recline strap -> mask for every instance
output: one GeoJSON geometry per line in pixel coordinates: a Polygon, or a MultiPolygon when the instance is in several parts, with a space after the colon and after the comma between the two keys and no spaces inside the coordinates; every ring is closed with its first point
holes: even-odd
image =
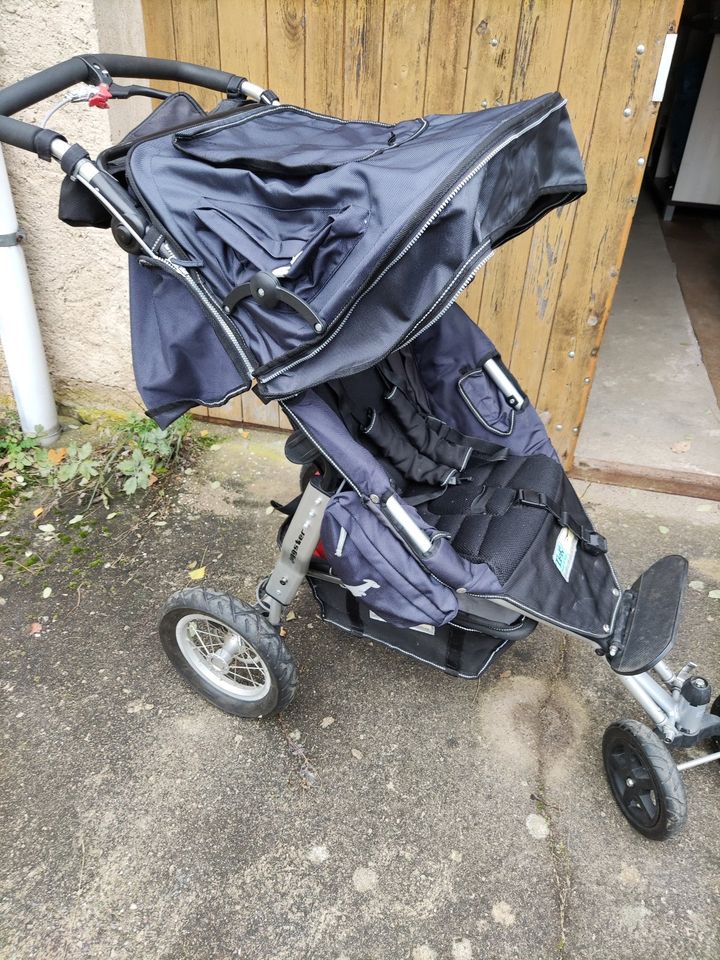
{"type": "Polygon", "coordinates": [[[39,158],[46,161],[51,161],[52,157],[50,149],[51,145],[57,138],[67,142],[65,137],[50,129],[41,129],[35,135],[33,139],[33,147],[39,158]]]}
{"type": "Polygon", "coordinates": [[[456,673],[460,673],[461,662],[465,639],[464,632],[450,624],[446,652],[445,666],[447,670],[456,673]]]}
{"type": "Polygon", "coordinates": [[[74,144],[65,151],[60,162],[61,169],[71,177],[78,163],[83,160],[89,158],[89,152],[78,144],[74,144]]]}
{"type": "Polygon", "coordinates": [[[238,76],[233,76],[228,83],[226,89],[226,98],[230,100],[238,99],[243,100],[247,99],[242,92],[242,84],[249,78],[238,76]]]}

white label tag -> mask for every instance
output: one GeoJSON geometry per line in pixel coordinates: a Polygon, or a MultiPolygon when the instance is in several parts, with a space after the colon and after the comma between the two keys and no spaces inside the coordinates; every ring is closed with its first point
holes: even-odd
{"type": "Polygon", "coordinates": [[[577,537],[569,528],[563,527],[558,535],[553,552],[553,562],[567,583],[570,577],[577,549],[577,537]]]}
{"type": "MultiPolygon", "coordinates": [[[[409,629],[419,632],[431,635],[435,635],[435,627],[430,624],[419,624],[409,627],[409,629]]],[[[371,610],[368,610],[369,618],[381,622],[388,622],[371,610]]]]}
{"type": "Polygon", "coordinates": [[[345,542],[347,538],[347,530],[343,527],[341,527],[335,552],[335,556],[341,557],[343,553],[345,542]]]}

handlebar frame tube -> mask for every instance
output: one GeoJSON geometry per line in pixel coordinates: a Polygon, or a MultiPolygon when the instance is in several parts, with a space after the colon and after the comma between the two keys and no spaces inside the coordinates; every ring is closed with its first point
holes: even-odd
{"type": "Polygon", "coordinates": [[[17,82],[0,91],[0,142],[33,152],[45,160],[56,153],[51,147],[56,139],[65,140],[60,133],[14,118],[15,113],[61,92],[77,83],[95,83],[99,75],[108,74],[114,78],[141,78],[189,83],[232,96],[246,96],[252,99],[271,103],[278,99],[274,93],[229,72],[186,62],[143,57],[101,53],[73,57],[17,82]]]}

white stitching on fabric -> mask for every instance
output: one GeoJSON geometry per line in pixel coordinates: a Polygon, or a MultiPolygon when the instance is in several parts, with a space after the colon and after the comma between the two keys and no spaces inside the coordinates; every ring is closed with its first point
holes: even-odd
{"type": "Polygon", "coordinates": [[[462,376],[457,382],[457,386],[462,398],[471,411],[485,428],[497,435],[507,437],[512,433],[515,423],[515,410],[510,407],[510,425],[507,431],[503,431],[487,422],[474,405],[465,391],[463,385],[464,381],[469,378],[478,374],[483,374],[487,380],[487,375],[483,368],[478,368],[462,376]]]}

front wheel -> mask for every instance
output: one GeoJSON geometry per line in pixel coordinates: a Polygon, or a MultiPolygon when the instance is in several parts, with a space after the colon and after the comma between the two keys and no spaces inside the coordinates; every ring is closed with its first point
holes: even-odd
{"type": "Polygon", "coordinates": [[[268,717],[285,709],[293,699],[297,684],[297,669],[291,654],[276,630],[257,609],[230,596],[198,587],[180,590],[169,599],[161,614],[159,632],[163,648],[173,665],[191,687],[224,712],[247,718],[268,717]]]}
{"type": "Polygon", "coordinates": [[[603,755],[606,773],[612,793],[622,813],[636,830],[650,839],[664,840],[680,832],[687,819],[687,801],[684,783],[670,752],[655,733],[642,723],[632,720],[623,720],[610,725],[603,736],[603,755]]]}

